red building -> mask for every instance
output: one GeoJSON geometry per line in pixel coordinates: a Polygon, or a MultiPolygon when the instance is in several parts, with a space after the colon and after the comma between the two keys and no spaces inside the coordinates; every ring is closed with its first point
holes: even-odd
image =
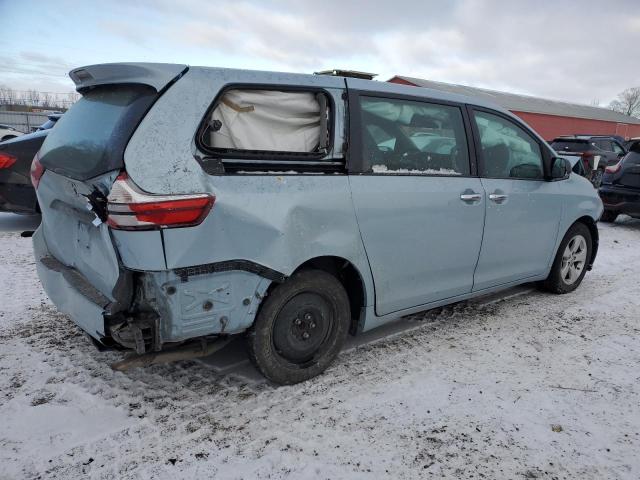
{"type": "Polygon", "coordinates": [[[640,119],[632,117],[603,108],[557,101],[528,96],[466,86],[445,83],[403,76],[394,76],[389,82],[439,90],[457,94],[478,97],[491,101],[512,112],[523,120],[541,135],[544,139],[549,140],[561,135],[582,134],[593,134],[618,135],[625,138],[640,137],[640,119]]]}

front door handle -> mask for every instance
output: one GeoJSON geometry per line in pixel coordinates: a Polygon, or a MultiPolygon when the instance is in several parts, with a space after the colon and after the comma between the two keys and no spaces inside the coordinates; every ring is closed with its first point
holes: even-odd
{"type": "Polygon", "coordinates": [[[482,196],[481,194],[477,193],[465,193],[460,195],[460,199],[465,202],[468,203],[476,202],[481,200],[482,196]]]}
{"type": "Polygon", "coordinates": [[[508,197],[509,196],[505,194],[501,194],[493,193],[489,195],[489,199],[495,202],[496,203],[503,203],[508,197]]]}

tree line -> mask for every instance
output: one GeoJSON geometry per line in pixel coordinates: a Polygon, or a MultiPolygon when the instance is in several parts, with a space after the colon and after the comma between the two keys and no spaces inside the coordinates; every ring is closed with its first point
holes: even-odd
{"type": "Polygon", "coordinates": [[[4,86],[0,86],[0,106],[15,107],[21,110],[34,108],[52,110],[66,110],[81,97],[75,92],[62,93],[46,92],[42,92],[35,90],[15,90],[9,87],[4,86]]]}

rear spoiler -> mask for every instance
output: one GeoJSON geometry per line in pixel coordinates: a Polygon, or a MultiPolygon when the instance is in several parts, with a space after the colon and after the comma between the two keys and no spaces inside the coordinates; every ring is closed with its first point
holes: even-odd
{"type": "Polygon", "coordinates": [[[77,91],[82,94],[93,87],[100,85],[113,84],[140,84],[149,86],[159,92],[172,82],[178,78],[188,70],[188,65],[155,63],[111,63],[86,66],[75,69],[69,72],[70,78],[74,81],[77,91]]]}

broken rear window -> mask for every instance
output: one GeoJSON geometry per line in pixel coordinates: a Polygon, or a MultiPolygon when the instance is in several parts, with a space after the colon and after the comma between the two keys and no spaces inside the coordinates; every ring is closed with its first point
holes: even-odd
{"type": "Polygon", "coordinates": [[[263,154],[275,152],[299,155],[322,156],[327,153],[329,142],[328,122],[330,113],[326,95],[322,93],[294,91],[231,89],[224,92],[209,115],[201,140],[206,149],[231,155],[235,153],[250,154],[263,154]]]}

